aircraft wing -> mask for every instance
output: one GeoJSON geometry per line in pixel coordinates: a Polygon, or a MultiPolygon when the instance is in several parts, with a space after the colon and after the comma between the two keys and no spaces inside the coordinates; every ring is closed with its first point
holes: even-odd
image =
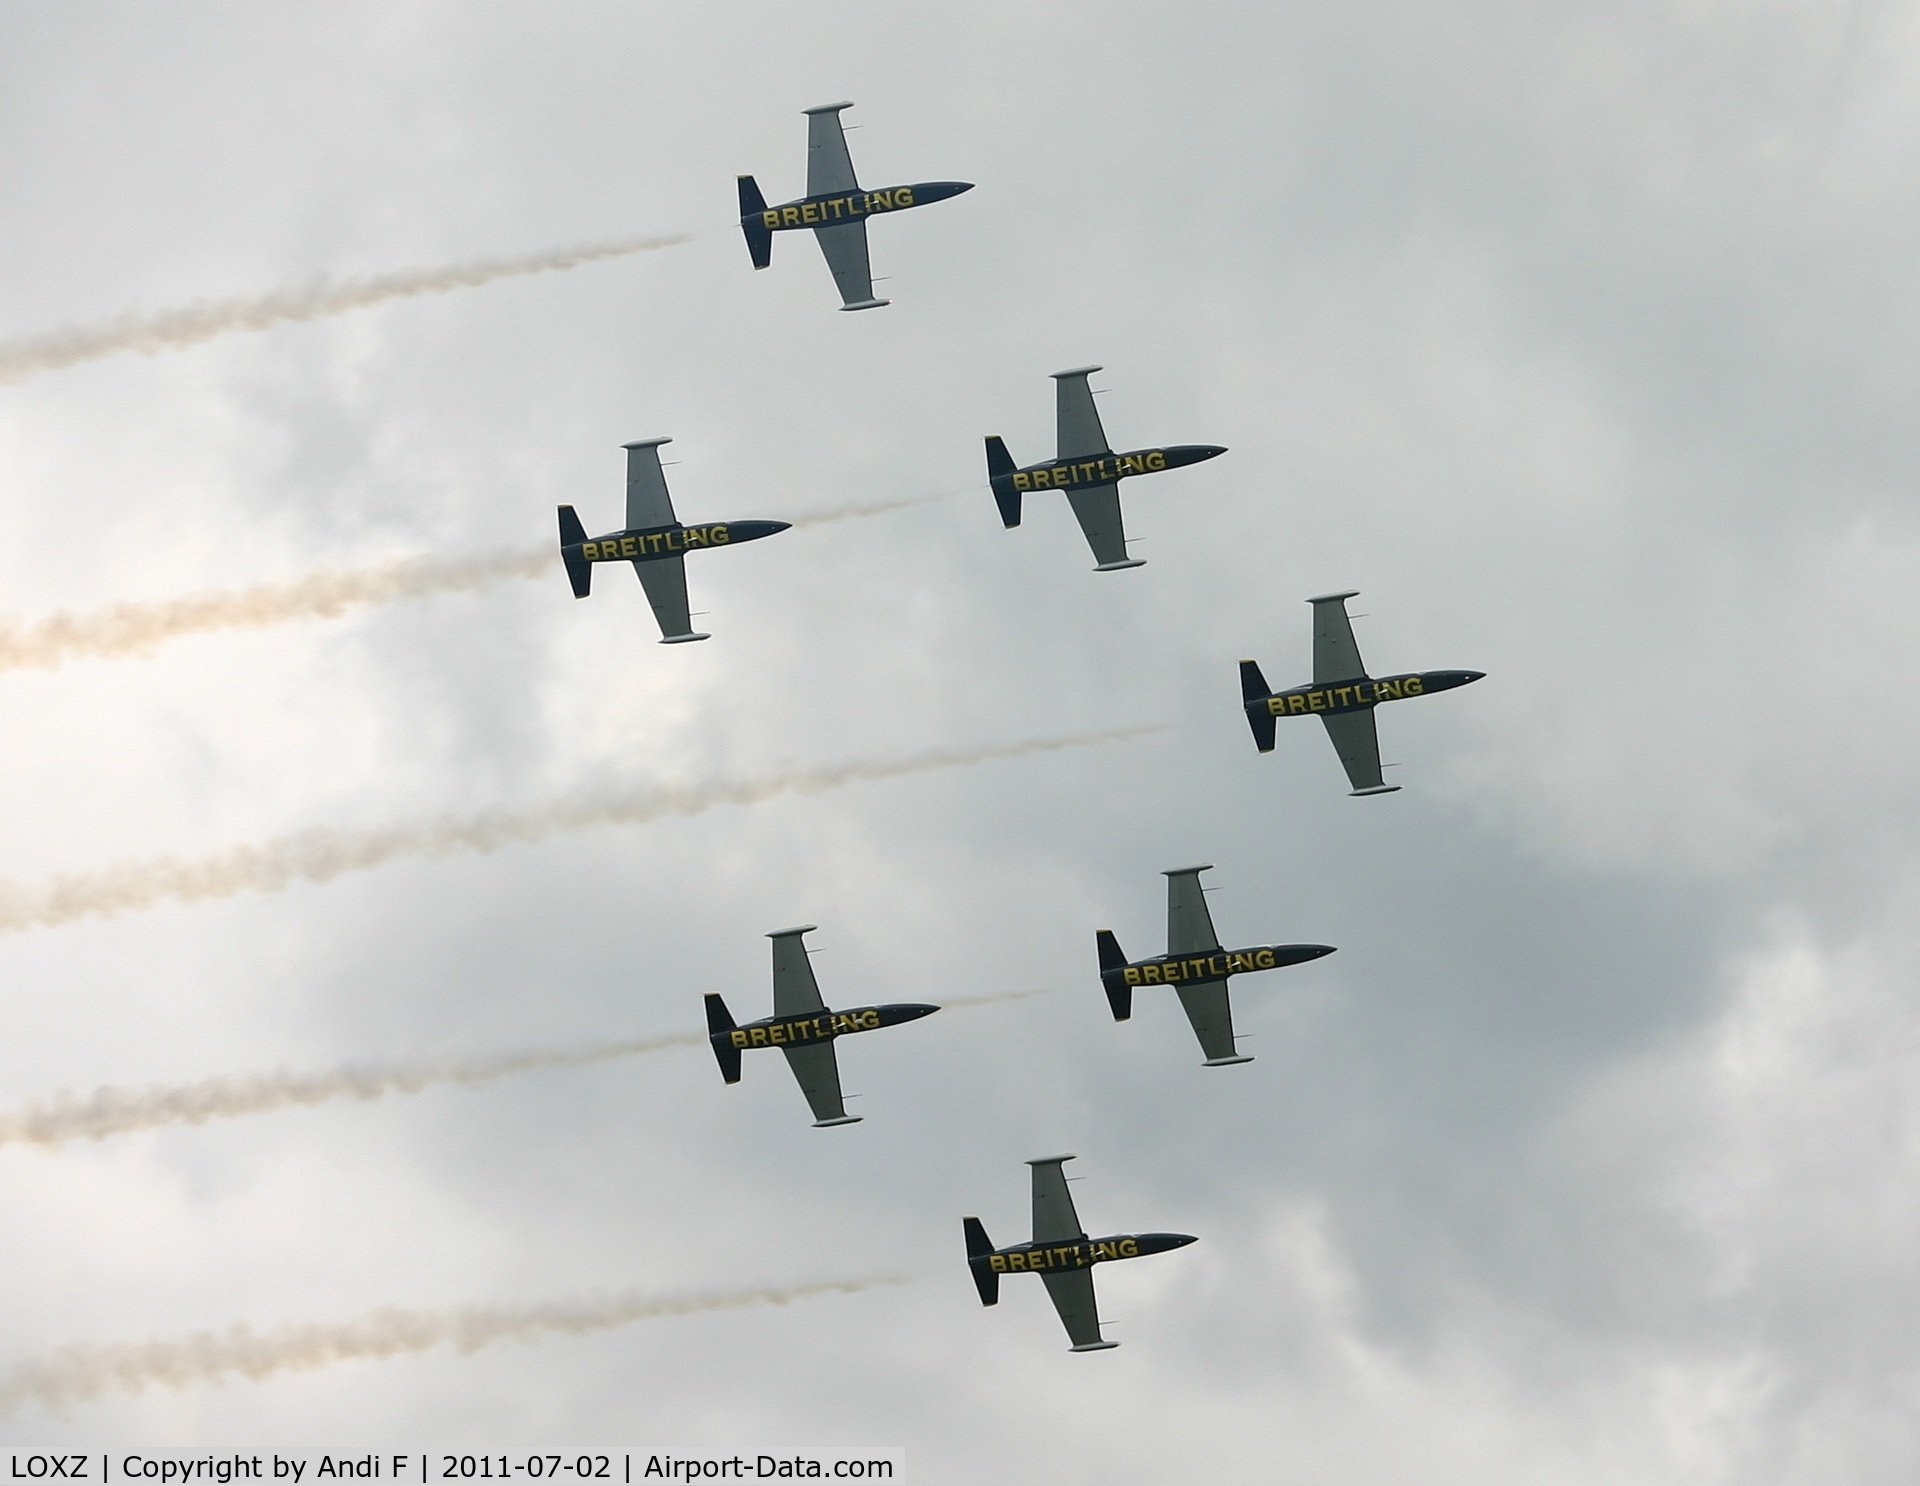
{"type": "Polygon", "coordinates": [[[1350,591],[1309,600],[1314,611],[1313,650],[1313,680],[1316,684],[1364,677],[1366,673],[1358,651],[1344,601],[1355,594],[1350,591]]]}
{"type": "Polygon", "coordinates": [[[629,454],[627,484],[626,525],[627,530],[671,525],[677,522],[660,462],[659,446],[672,440],[663,438],[624,445],[629,454]]]}
{"type": "Polygon", "coordinates": [[[1070,503],[1087,541],[1101,568],[1135,565],[1128,559],[1118,484],[1071,487],[1067,492],[1070,503]]]}
{"type": "Polygon", "coordinates": [[[857,1122],[860,1117],[846,1115],[834,1050],[831,1040],[817,1043],[785,1046],[783,1050],[818,1125],[833,1125],[857,1122]]]}
{"type": "Polygon", "coordinates": [[[1322,713],[1321,717],[1355,791],[1384,791],[1374,712],[1369,709],[1342,713],[1322,713]]]}
{"type": "Polygon", "coordinates": [[[865,219],[813,229],[843,300],[843,309],[878,307],[887,302],[874,298],[868,250],[865,219]]]}
{"type": "Polygon", "coordinates": [[[665,642],[705,639],[707,635],[691,631],[683,555],[644,562],[634,561],[633,566],[646,593],[665,642]]]}
{"type": "Polygon", "coordinates": [[[1077,1239],[1085,1235],[1076,1213],[1063,1170],[1063,1162],[1074,1158],[1071,1154],[1028,1161],[1032,1171],[1032,1242],[1039,1243],[1077,1239]]]}
{"type": "Polygon", "coordinates": [[[1092,1273],[1086,1269],[1044,1272],[1042,1276],[1050,1298],[1073,1344],[1073,1351],[1107,1349],[1119,1344],[1102,1341],[1092,1273]]]}
{"type": "Polygon", "coordinates": [[[842,102],[808,109],[808,150],[807,195],[811,197],[855,191],[858,187],[839,112],[853,104],[842,102]]]}
{"type": "Polygon", "coordinates": [[[1211,869],[1210,865],[1175,870],[1165,873],[1168,879],[1168,917],[1167,954],[1175,956],[1218,949],[1220,945],[1199,880],[1200,873],[1211,869]]]}
{"type": "Polygon", "coordinates": [[[1100,421],[1088,379],[1092,373],[1102,369],[1098,365],[1053,374],[1056,384],[1057,430],[1057,458],[1062,461],[1089,455],[1096,455],[1111,452],[1100,421]]]}
{"type": "Polygon", "coordinates": [[[1236,1053],[1227,981],[1221,981],[1177,986],[1183,1008],[1209,1063],[1251,1061],[1236,1053]]]}
{"type": "Polygon", "coordinates": [[[813,974],[803,936],[816,926],[805,926],[776,932],[768,936],[772,941],[774,1014],[778,1017],[793,1016],[826,1009],[813,974]]]}

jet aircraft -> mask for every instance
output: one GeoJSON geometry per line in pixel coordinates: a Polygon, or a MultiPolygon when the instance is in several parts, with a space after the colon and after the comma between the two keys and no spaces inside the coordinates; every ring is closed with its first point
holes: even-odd
{"type": "Polygon", "coordinates": [[[932,1004],[902,1003],[829,1011],[820,995],[802,935],[818,927],[807,925],[771,932],[774,1015],[742,1026],[736,1024],[720,994],[705,995],[710,1042],[726,1083],[740,1082],[742,1052],[748,1048],[777,1047],[783,1051],[814,1115],[816,1128],[849,1125],[863,1118],[845,1113],[833,1041],[840,1037],[919,1019],[940,1009],[932,1004]]]}
{"type": "Polygon", "coordinates": [[[1347,591],[1308,599],[1314,610],[1312,683],[1273,694],[1255,661],[1240,661],[1243,704],[1259,752],[1269,752],[1275,747],[1275,720],[1282,716],[1319,715],[1348,775],[1354,796],[1381,795],[1401,788],[1383,783],[1373,708],[1380,703],[1452,689],[1482,679],[1485,673],[1468,670],[1443,670],[1370,678],[1361,660],[1344,603],[1358,591],[1347,591]]]}
{"type": "Polygon", "coordinates": [[[710,635],[692,631],[683,560],[688,551],[734,546],[787,530],[791,523],[776,521],[719,522],[686,527],[676,518],[660,462],[658,447],[672,440],[662,438],[625,444],[628,455],[626,525],[621,531],[590,540],[572,505],[558,507],[561,554],[576,598],[588,597],[594,563],[630,561],[648,597],[666,645],[705,640],[710,635]]]}
{"type": "Polygon", "coordinates": [[[804,228],[813,230],[843,299],[843,312],[883,307],[891,301],[874,297],[866,231],[867,218],[938,202],[972,189],[972,182],[928,182],[868,191],[858,185],[839,114],[853,104],[841,102],[804,109],[809,121],[807,195],[799,200],[769,208],[753,176],[738,177],[740,223],[756,270],[769,267],[774,232],[804,228]]]}
{"type": "Polygon", "coordinates": [[[985,439],[989,478],[1005,528],[1020,526],[1023,494],[1040,490],[1064,490],[1097,563],[1097,573],[1144,566],[1144,559],[1129,559],[1118,486],[1120,479],[1195,464],[1226,452],[1224,445],[1192,445],[1159,447],[1115,454],[1103,430],[1087,378],[1102,367],[1096,365],[1056,372],[1057,459],[1019,468],[998,435],[985,439]]]}
{"type": "Polygon", "coordinates": [[[1165,1252],[1197,1241],[1196,1236],[1176,1233],[1145,1233],[1093,1239],[1086,1234],[1076,1213],[1062,1165],[1075,1156],[1066,1154],[1028,1161],[1032,1171],[1032,1241],[996,1250],[978,1217],[965,1217],[963,1224],[969,1267],[984,1306],[997,1305],[1000,1277],[1007,1273],[1039,1273],[1071,1341],[1073,1353],[1116,1348],[1119,1342],[1102,1339],[1091,1270],[1095,1264],[1165,1252]]]}
{"type": "Polygon", "coordinates": [[[1266,970],[1313,960],[1335,952],[1335,946],[1316,944],[1267,945],[1229,952],[1222,949],[1198,878],[1212,864],[1168,870],[1168,953],[1148,959],[1129,962],[1111,930],[1096,931],[1101,977],[1115,1021],[1130,1020],[1134,988],[1143,985],[1175,986],[1188,1019],[1205,1055],[1204,1066],[1213,1067],[1251,1062],[1252,1056],[1237,1054],[1227,980],[1235,974],[1266,970]]]}

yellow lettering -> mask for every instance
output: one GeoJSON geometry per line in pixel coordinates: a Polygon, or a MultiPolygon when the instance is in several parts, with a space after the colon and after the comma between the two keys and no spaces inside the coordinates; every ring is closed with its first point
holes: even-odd
{"type": "Polygon", "coordinates": [[[671,551],[683,550],[685,546],[684,532],[678,533],[670,531],[665,536],[666,547],[671,551]],[[678,542],[675,541],[678,536],[678,542]]]}
{"type": "Polygon", "coordinates": [[[1350,695],[1355,689],[1351,687],[1340,687],[1335,690],[1335,695],[1338,704],[1344,706],[1347,702],[1350,695]]]}
{"type": "Polygon", "coordinates": [[[598,560],[598,543],[591,541],[581,543],[582,556],[590,562],[598,560]]]}
{"type": "Polygon", "coordinates": [[[630,557],[636,554],[637,546],[636,538],[628,536],[619,540],[619,551],[622,556],[630,557]]]}
{"type": "Polygon", "coordinates": [[[1384,699],[1397,699],[1400,695],[1400,689],[1396,683],[1389,681],[1374,682],[1374,696],[1376,701],[1384,699]]]}
{"type": "Polygon", "coordinates": [[[1141,968],[1144,983],[1161,984],[1161,967],[1154,964],[1145,964],[1141,968]]]}
{"type": "Polygon", "coordinates": [[[1065,468],[1057,467],[1051,471],[1052,479],[1055,488],[1063,488],[1070,483],[1069,473],[1065,468]]]}
{"type": "Polygon", "coordinates": [[[1141,984],[1141,972],[1137,967],[1129,966],[1122,971],[1125,983],[1132,987],[1141,984]]]}
{"type": "Polygon", "coordinates": [[[706,545],[707,537],[705,530],[701,528],[684,528],[682,532],[682,538],[685,545],[689,548],[696,545],[706,545]]]}
{"type": "Polygon", "coordinates": [[[1015,472],[1012,477],[1014,489],[1025,492],[1031,488],[1031,479],[1025,472],[1015,472]]]}
{"type": "Polygon", "coordinates": [[[1304,696],[1299,694],[1295,694],[1287,698],[1289,715],[1296,715],[1304,713],[1308,710],[1304,696]]]}
{"type": "Polygon", "coordinates": [[[725,524],[716,524],[708,529],[711,544],[720,545],[728,543],[730,539],[730,528],[725,524]]]}
{"type": "Polygon", "coordinates": [[[736,1029],[731,1033],[730,1040],[732,1045],[736,1048],[746,1048],[749,1044],[749,1039],[746,1033],[736,1029]]]}
{"type": "Polygon", "coordinates": [[[763,226],[769,229],[777,229],[780,225],[780,211],[771,209],[763,212],[763,226]]]}
{"type": "Polygon", "coordinates": [[[824,205],[823,209],[830,209],[833,216],[836,220],[842,216],[847,203],[844,198],[838,198],[824,205]]]}
{"type": "Polygon", "coordinates": [[[776,1024],[768,1029],[769,1042],[776,1045],[784,1044],[788,1040],[786,1028],[776,1024]]]}
{"type": "Polygon", "coordinates": [[[1030,488],[1042,488],[1051,486],[1051,472],[1044,469],[1036,469],[1030,473],[1030,488]]]}
{"type": "Polygon", "coordinates": [[[1262,970],[1275,968],[1276,959],[1273,949],[1263,948],[1254,953],[1253,958],[1255,967],[1262,970]]]}
{"type": "Polygon", "coordinates": [[[789,226],[795,226],[800,224],[800,213],[797,208],[789,206],[781,209],[781,214],[784,225],[789,226]]]}
{"type": "Polygon", "coordinates": [[[1406,695],[1419,695],[1423,693],[1424,685],[1422,678],[1417,675],[1406,677],[1402,684],[1406,695]]]}
{"type": "Polygon", "coordinates": [[[1308,694],[1306,698],[1308,708],[1313,711],[1323,711],[1327,709],[1325,693],[1316,691],[1308,694]]]}
{"type": "Polygon", "coordinates": [[[1227,971],[1229,975],[1242,972],[1248,968],[1246,955],[1236,952],[1227,955],[1227,971]]]}
{"type": "Polygon", "coordinates": [[[1182,966],[1177,962],[1170,962],[1160,966],[1162,983],[1174,983],[1182,979],[1182,966]]]}
{"type": "Polygon", "coordinates": [[[1027,1268],[1026,1255],[1017,1251],[1006,1256],[1009,1269],[1018,1270],[1023,1270],[1027,1268]]]}
{"type": "Polygon", "coordinates": [[[911,187],[902,187],[896,189],[894,193],[894,206],[901,208],[910,207],[914,204],[911,187]]]}
{"type": "Polygon", "coordinates": [[[995,1253],[989,1257],[990,1269],[998,1274],[1006,1272],[1008,1265],[1006,1256],[995,1253]]]}
{"type": "Polygon", "coordinates": [[[801,212],[802,221],[809,224],[816,223],[821,220],[821,212],[819,207],[812,203],[806,203],[802,205],[801,212]]]}
{"type": "Polygon", "coordinates": [[[1144,468],[1142,462],[1138,456],[1129,454],[1120,460],[1120,473],[1122,477],[1142,472],[1144,468]]]}
{"type": "Polygon", "coordinates": [[[1166,469],[1166,457],[1164,452],[1156,450],[1149,453],[1145,461],[1148,471],[1160,471],[1166,469]]]}
{"type": "Polygon", "coordinates": [[[749,1029],[753,1046],[768,1046],[767,1033],[767,1028],[757,1026],[749,1029]]]}
{"type": "Polygon", "coordinates": [[[1137,1241],[1130,1237],[1120,1241],[1118,1246],[1120,1257],[1125,1258],[1137,1257],[1139,1251],[1137,1241]]]}
{"type": "Polygon", "coordinates": [[[867,1029],[877,1029],[881,1024],[878,1011],[876,1009],[865,1012],[861,1019],[863,1027],[867,1029]]]}

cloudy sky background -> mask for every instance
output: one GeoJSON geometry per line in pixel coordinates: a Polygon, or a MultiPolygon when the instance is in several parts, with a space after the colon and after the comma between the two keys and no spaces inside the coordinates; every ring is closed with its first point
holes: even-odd
{"type": "Polygon", "coordinates": [[[843,1045],[861,1126],[819,1133],[777,1059],[727,1090],[701,1048],[502,1082],[0,1154],[0,1371],[65,1347],[419,1307],[905,1275],[907,1286],[536,1342],[18,1410],[11,1440],[65,1448],[905,1448],[914,1479],[1576,1482],[1911,1481],[1920,1390],[1920,996],[1916,531],[1916,6],[1853,4],[1022,4],[923,12],[890,5],[82,4],[11,10],[0,24],[0,335],[17,336],[283,285],[659,232],[703,233],[691,245],[147,357],[124,355],[0,389],[1,594],[19,616],[299,577],[320,566],[541,544],[563,500],[599,530],[619,521],[625,440],[663,435],[683,518],[784,518],[901,495],[941,498],[689,564],[710,643],[661,649],[639,587],[605,570],[589,603],[549,579],[0,679],[0,878],[16,883],[297,832],[1149,724],[1141,740],[895,780],[0,939],[0,1100],[381,1058],[477,1056],[698,1028],[701,991],[765,1013],[769,928],[810,921],[830,1003],[1049,990],[843,1045]],[[1477,686],[1380,716],[1399,795],[1354,801],[1318,728],[1257,756],[1239,715],[1234,661],[1256,656],[1278,686],[1309,674],[1308,595],[1347,587],[1375,669],[1482,668],[1477,686]],[[983,481],[983,433],[1030,461],[1052,451],[1052,370],[1091,362],[1115,444],[1224,442],[1222,460],[1127,487],[1140,571],[1098,576],[1062,504],[1003,533],[983,481]],[[873,229],[887,311],[843,316],[813,244],[785,235],[759,275],[732,226],[734,173],[800,194],[806,105],[843,98],[864,183],[966,178],[977,191],[873,229]],[[1068,1149],[1089,1228],[1193,1231],[1195,1248],[1099,1276],[1117,1352],[1073,1357],[1037,1284],[983,1312],[961,1262],[958,1217],[1027,1235],[1026,1157],[1068,1149]],[[1251,1066],[1208,1071],[1170,999],[1111,1024],[1092,967],[1096,926],[1141,955],[1164,947],[1163,869],[1201,861],[1228,941],[1321,940],[1338,956],[1235,985],[1251,1066]]]}

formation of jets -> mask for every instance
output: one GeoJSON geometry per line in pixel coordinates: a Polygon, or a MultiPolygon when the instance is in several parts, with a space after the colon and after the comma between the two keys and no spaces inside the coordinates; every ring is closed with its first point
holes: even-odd
{"type": "MultiPolygon", "coordinates": [[[[1164,445],[1116,453],[1102,427],[1087,366],[1055,373],[1057,437],[1054,459],[1021,467],[998,436],[985,439],[989,483],[1005,528],[1020,526],[1026,495],[1063,492],[1102,573],[1141,567],[1129,554],[1120,498],[1122,480],[1202,463],[1227,451],[1218,444],[1164,445]]],[[[1231,977],[1296,965],[1334,953],[1334,946],[1313,943],[1269,944],[1228,951],[1218,939],[1199,878],[1209,865],[1168,870],[1166,952],[1130,961],[1110,929],[1095,931],[1099,978],[1115,1022],[1129,1021],[1138,988],[1172,987],[1210,1069],[1250,1063],[1237,1047],[1228,987],[1231,977]]],[[[1319,716],[1357,796],[1385,795],[1400,788],[1384,784],[1373,711],[1380,704],[1466,686],[1484,673],[1456,670],[1368,675],[1345,607],[1350,591],[1313,597],[1313,680],[1275,693],[1253,660],[1240,662],[1244,712],[1260,753],[1273,752],[1279,718],[1319,716]]],[[[738,177],[740,223],[755,269],[769,267],[775,233],[812,230],[848,312],[887,305],[874,295],[866,225],[875,217],[945,200],[971,189],[970,183],[945,181],[865,190],[857,182],[841,121],[845,102],[808,109],[807,195],[769,207],[752,175],[738,177]]],[[[918,1020],[940,1008],[917,1001],[832,1011],[821,996],[804,941],[809,925],[772,932],[773,1013],[740,1025],[718,993],[705,996],[710,1043],[725,1083],[741,1081],[743,1054],[763,1047],[781,1050],[819,1128],[843,1127],[860,1121],[846,1112],[835,1045],[840,1037],[918,1020]]],[[[626,520],[621,531],[590,539],[572,506],[559,507],[560,549],[574,594],[588,596],[594,563],[632,562],[667,645],[709,638],[692,630],[685,575],[687,553],[731,547],[788,529],[780,520],[681,523],[673,510],[655,439],[629,444],[626,520]]],[[[978,1217],[963,1218],[966,1260],[984,1306],[996,1305],[1002,1275],[1039,1274],[1076,1353],[1117,1347],[1102,1336],[1091,1272],[1096,1264],[1160,1253],[1196,1242],[1191,1234],[1156,1232],[1090,1238],[1077,1217],[1060,1156],[1032,1159],[1032,1239],[996,1249],[978,1217]]]]}

